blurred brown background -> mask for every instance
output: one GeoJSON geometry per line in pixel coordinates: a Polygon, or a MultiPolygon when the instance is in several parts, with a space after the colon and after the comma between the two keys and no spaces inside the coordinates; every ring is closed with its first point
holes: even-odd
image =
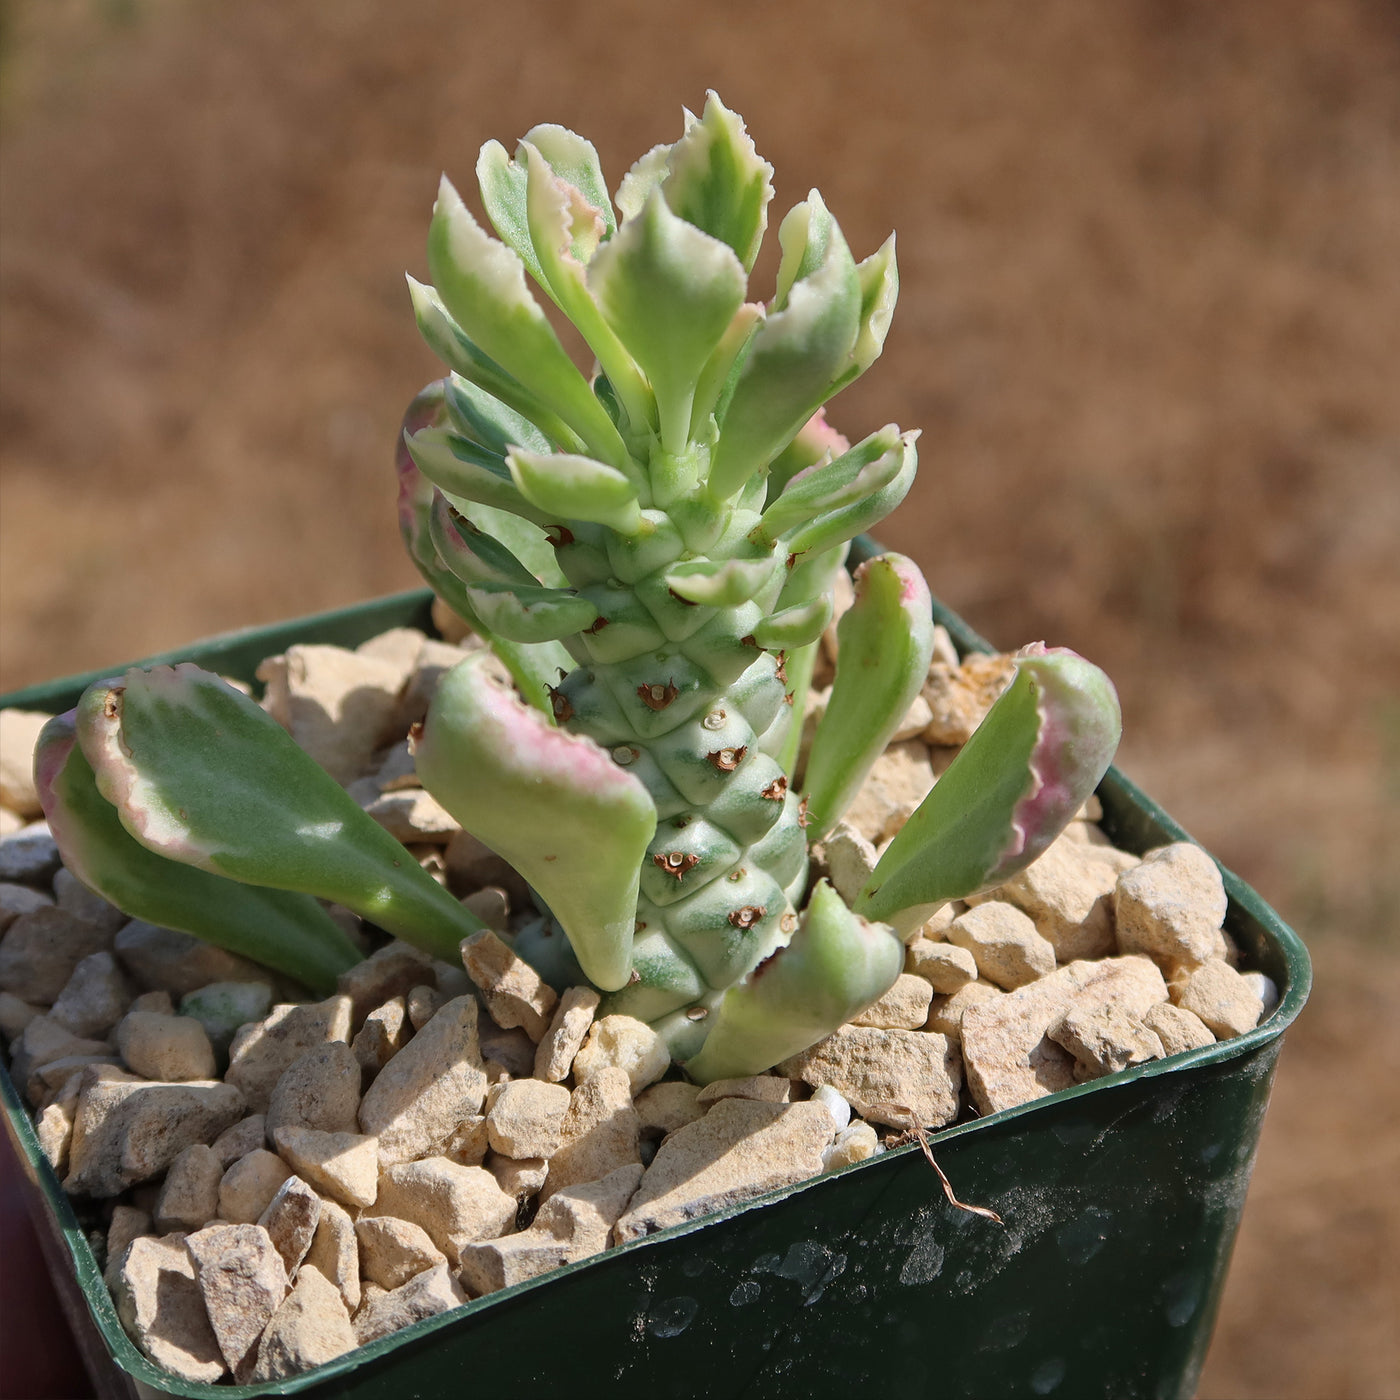
{"type": "Polygon", "coordinates": [[[920,485],[880,536],[919,559],[936,591],[995,641],[1068,643],[1110,669],[1125,699],[1125,769],[1312,939],[1320,985],[1286,1052],[1203,1396],[1382,1397],[1400,1395],[1400,857],[1400,7],[1388,0],[1162,0],[857,4],[857,0],[679,5],[668,0],[485,4],[456,0],[8,0],[0,56],[1,689],[154,651],[217,630],[323,608],[416,584],[396,539],[389,458],[401,406],[437,369],[416,339],[401,273],[424,274],[423,240],[439,169],[469,189],[477,146],[553,119],[594,138],[612,181],[716,87],[777,168],[776,217],[818,183],[860,258],[897,227],[904,296],[884,358],[831,413],[852,436],[890,420],[924,429],[920,485]]]}

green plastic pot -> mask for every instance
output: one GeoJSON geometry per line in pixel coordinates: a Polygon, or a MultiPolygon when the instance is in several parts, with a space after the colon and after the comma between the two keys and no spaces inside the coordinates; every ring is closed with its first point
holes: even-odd
{"type": "MultiPolygon", "coordinates": [[[[1310,990],[1310,963],[1302,942],[1249,887],[1225,869],[1229,929],[1249,964],[1277,982],[1282,1000],[1263,1024],[1243,1037],[1132,1069],[931,1136],[935,1157],[962,1200],[996,1208],[1004,1225],[953,1208],[916,1144],[627,1245],[411,1327],[286,1383],[236,1387],[184,1383],[153,1366],[123,1333],[88,1237],[97,1217],[80,1219],[48,1165],[10,1077],[0,1069],[6,1127],[29,1177],[34,1218],[62,1299],[100,1396],[240,1397],[271,1395],[377,1400],[480,1394],[844,1397],[858,1384],[903,1397],[1088,1396],[1166,1400],[1193,1395],[1215,1320],[1282,1040],[1310,990]]],[[[262,658],[299,641],[354,645],[393,625],[432,626],[426,589],[275,626],[219,636],[152,660],[188,660],[248,680],[262,658]]],[[[1138,852],[1187,835],[1115,769],[1100,786],[1105,828],[1117,844],[1138,852]]],[[[0,704],[56,712],[71,706],[89,681],[123,668],[109,668],[0,696],[0,704]]],[[[986,647],[956,616],[935,603],[935,614],[963,650],[986,647]]]]}

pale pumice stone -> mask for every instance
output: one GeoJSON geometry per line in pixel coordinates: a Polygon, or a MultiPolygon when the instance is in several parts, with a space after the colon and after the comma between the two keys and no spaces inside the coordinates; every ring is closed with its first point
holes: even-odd
{"type": "Polygon", "coordinates": [[[456,1264],[465,1245],[484,1238],[494,1238],[505,1232],[515,1220],[517,1199],[503,1191],[491,1173],[481,1166],[462,1166],[441,1156],[388,1166],[381,1175],[378,1196],[370,1214],[397,1217],[420,1225],[452,1264],[456,1264]]]}
{"type": "Polygon", "coordinates": [[[113,1289],[127,1248],[137,1238],[152,1235],[152,1216],[146,1211],[129,1205],[116,1205],[113,1209],[106,1237],[107,1260],[104,1270],[104,1281],[113,1289]]]}
{"type": "Polygon", "coordinates": [[[45,820],[28,823],[0,838],[0,881],[39,885],[47,884],[59,868],[60,858],[57,846],[45,820]]]}
{"type": "Polygon", "coordinates": [[[930,1004],[929,1018],[924,1027],[925,1031],[946,1035],[952,1044],[960,1045],[964,1015],[969,1008],[982,1002],[995,1000],[1007,994],[989,983],[975,980],[948,996],[935,995],[930,1004]]]}
{"type": "Polygon", "coordinates": [[[461,824],[427,792],[419,787],[378,793],[364,807],[365,812],[382,826],[394,838],[405,844],[424,842],[445,845],[461,824]]]}
{"type": "Polygon", "coordinates": [[[837,824],[822,842],[823,853],[831,884],[848,904],[853,904],[869,879],[877,860],[874,845],[851,824],[843,820],[837,824]]]}
{"type": "Polygon", "coordinates": [[[926,1022],[934,989],[927,980],[915,975],[901,973],[887,992],[859,1014],[851,1018],[850,1024],[885,1029],[921,1030],[926,1022]]]}
{"type": "Polygon", "coordinates": [[[510,1158],[550,1158],[558,1148],[564,1119],[570,1103],[570,1092],[561,1085],[544,1083],[533,1079],[522,1079],[497,1086],[490,1092],[486,1117],[489,1144],[494,1151],[510,1158]]]}
{"type": "Polygon", "coordinates": [[[268,1135],[274,1138],[282,1127],[302,1127],[330,1133],[353,1133],[357,1130],[360,1101],[361,1065],[349,1044],[339,1040],[314,1047],[297,1058],[282,1073],[272,1091],[266,1114],[268,1135]]]}
{"type": "Polygon", "coordinates": [[[357,1343],[362,1346],[426,1318],[439,1315],[460,1306],[467,1301],[467,1295],[449,1272],[449,1265],[445,1263],[416,1275],[398,1289],[380,1292],[375,1285],[366,1285],[366,1298],[352,1320],[357,1343]],[[375,1296],[369,1297],[370,1287],[376,1287],[375,1296]]]}
{"type": "Polygon", "coordinates": [[[182,997],[215,981],[258,981],[267,979],[266,970],[254,962],[180,932],[132,919],[119,929],[112,941],[112,948],[128,974],[139,987],[147,990],[168,992],[174,998],[182,997]]]}
{"type": "MultiPolygon", "coordinates": [[[[104,951],[86,956],[79,962],[49,1013],[54,1020],[79,1036],[98,1037],[106,1035],[126,1013],[133,994],[112,952],[104,951]]],[[[207,1077],[199,1074],[190,1077],[207,1077]]]]}
{"type": "Polygon", "coordinates": [[[906,949],[905,972],[926,980],[935,994],[951,995],[978,978],[978,968],[972,953],[958,944],[919,937],[908,944],[906,949]]]}
{"type": "Polygon", "coordinates": [[[265,1113],[278,1080],[295,1060],[312,1048],[336,1041],[350,1041],[352,1002],[349,996],[337,995],[317,1003],[275,1005],[265,1020],[243,1026],[235,1035],[230,1048],[230,1063],[224,1078],[240,1087],[253,1111],[265,1113]]]}
{"type": "Polygon", "coordinates": [[[290,647],[284,656],[267,658],[258,666],[257,677],[266,683],[263,707],[286,728],[296,742],[343,786],[359,777],[370,767],[371,758],[397,707],[401,678],[394,663],[327,644],[303,644],[290,647]]]}
{"type": "Polygon", "coordinates": [[[488,1085],[478,1039],[478,1008],[475,999],[466,995],[448,1002],[383,1068],[364,1095],[359,1112],[360,1132],[378,1138],[381,1165],[411,1161],[446,1141],[458,1125],[481,1111],[488,1085]]]}
{"type": "Polygon", "coordinates": [[[302,1273],[309,1267],[314,1267],[337,1288],[348,1311],[351,1315],[361,1304],[361,1288],[358,1244],[354,1222],[348,1212],[334,1200],[323,1199],[321,1211],[311,1245],[303,1262],[302,1273]]]}
{"type": "Polygon", "coordinates": [[[740,1078],[732,1078],[713,1081],[700,1089],[696,1099],[697,1107],[705,1109],[722,1099],[731,1098],[741,1098],[764,1102],[783,1103],[791,1102],[795,1097],[793,1080],[768,1073],[740,1078]]]}
{"type": "Polygon", "coordinates": [[[670,1067],[671,1057],[664,1041],[652,1027],[637,1019],[626,1015],[608,1015],[594,1022],[585,1041],[572,1062],[575,1080],[580,1084],[604,1068],[619,1068],[627,1074],[633,1096],[662,1077],[670,1067]]]}
{"type": "Polygon", "coordinates": [[[283,1261],[288,1279],[293,1279],[312,1242],[322,1207],[321,1198],[310,1186],[295,1174],[285,1180],[256,1222],[266,1230],[283,1261]]]}
{"type": "Polygon", "coordinates": [[[57,906],[101,928],[113,937],[128,921],[128,915],[88,888],[66,867],[59,867],[53,878],[52,888],[57,906]]]}
{"type": "Polygon", "coordinates": [[[668,1081],[655,1084],[644,1090],[634,1101],[641,1131],[664,1135],[703,1116],[705,1110],[697,1103],[701,1087],[684,1081],[668,1081]]]}
{"type": "Polygon", "coordinates": [[[204,1028],[192,1018],[164,1015],[152,1012],[129,1012],[117,1026],[114,1039],[117,1048],[131,1070],[149,1079],[167,1081],[207,1080],[215,1077],[216,1065],[214,1053],[204,1028]]]}
{"type": "Polygon", "coordinates": [[[51,717],[42,713],[9,708],[0,711],[0,804],[21,817],[38,818],[42,816],[42,806],[38,797],[33,774],[33,755],[41,730],[51,717]]]}
{"type": "Polygon", "coordinates": [[[446,1258],[423,1229],[414,1223],[389,1216],[362,1217],[355,1225],[363,1276],[388,1291],[397,1288],[419,1273],[446,1263],[446,1258]]]}
{"type": "Polygon", "coordinates": [[[287,1165],[274,1153],[261,1147],[232,1163],[221,1178],[218,1196],[218,1218],[230,1223],[256,1224],[283,1184],[292,1174],[287,1165]]]}
{"type": "Polygon", "coordinates": [[[1115,1001],[1138,1017],[1168,996],[1160,970],[1145,956],[1126,956],[1097,961],[1077,960],[1026,986],[967,1008],[962,1017],[962,1051],[968,1086],[978,1111],[985,1114],[1020,1105],[1074,1084],[1074,1057],[1046,1033],[1072,1009],[1115,1001]]]}
{"type": "Polygon", "coordinates": [[[1143,1016],[1143,1024],[1158,1036],[1163,1046],[1164,1054],[1168,1056],[1216,1044],[1215,1037],[1198,1017],[1169,1003],[1162,1003],[1148,1009],[1143,1016]]]}
{"type": "Polygon", "coordinates": [[[548,1030],[558,1000],[557,995],[524,960],[520,958],[489,928],[463,939],[461,947],[463,963],[469,976],[481,990],[491,1017],[502,1027],[520,1026],[537,1044],[548,1030]]]}
{"type": "Polygon", "coordinates": [[[256,1362],[258,1340],[287,1293],[288,1282],[284,1263],[267,1230],[256,1224],[223,1224],[209,1227],[186,1237],[185,1245],[193,1262],[208,1318],[226,1364],[240,1384],[249,1378],[256,1362]]]}
{"type": "Polygon", "coordinates": [[[1175,999],[1178,1006],[1195,1014],[1219,1040],[1244,1034],[1256,1026],[1263,1012],[1263,1001],[1244,977],[1221,959],[1211,959],[1191,973],[1184,989],[1175,999]]]}
{"type": "Polygon", "coordinates": [[[1119,872],[1099,856],[1098,849],[1060,836],[1038,858],[988,896],[1017,906],[1032,918],[1039,933],[1052,944],[1057,960],[1062,964],[1080,959],[1101,957],[1115,952],[1113,895],[1119,872]]]}
{"type": "Polygon", "coordinates": [[[832,1170],[868,1159],[877,1153],[879,1146],[878,1134],[871,1125],[863,1121],[857,1121],[838,1132],[836,1139],[823,1155],[824,1170],[832,1170]]]}
{"type": "Polygon", "coordinates": [[[973,653],[962,661],[951,661],[945,656],[935,656],[920,694],[930,711],[930,719],[921,736],[928,745],[956,747],[965,744],[1015,674],[1014,661],[1007,655],[973,653]]]}
{"type": "Polygon", "coordinates": [[[1117,1004],[1109,1003],[1073,1008],[1047,1032],[1051,1039],[1070,1052],[1076,1060],[1075,1077],[1082,1082],[1163,1057],[1165,1052],[1160,1038],[1138,1017],[1117,1004]]]}
{"type": "Polygon", "coordinates": [[[1123,953],[1143,952],[1168,969],[1179,966],[1197,967],[1226,953],[1221,927],[1228,906],[1220,872],[1208,854],[1193,843],[1179,842],[1148,852],[1140,864],[1118,877],[1115,899],[1118,946],[1123,953]]]}
{"type": "Polygon", "coordinates": [[[3,881],[0,885],[0,933],[4,932],[18,917],[42,908],[54,907],[55,901],[53,897],[42,891],[26,885],[3,881]]]}
{"type": "Polygon", "coordinates": [[[911,1119],[921,1127],[942,1127],[956,1116],[962,1079],[959,1051],[945,1036],[928,1032],[844,1026],[814,1046],[777,1066],[780,1072],[815,1086],[826,1084],[836,1088],[862,1117],[900,1128],[911,1127],[911,1119]]]}
{"type": "Polygon", "coordinates": [[[293,1170],[319,1192],[350,1208],[359,1209],[374,1204],[378,1188],[379,1155],[377,1138],[354,1133],[332,1133],[292,1125],[278,1128],[273,1136],[278,1153],[293,1170]]]}
{"type": "Polygon", "coordinates": [[[203,1144],[191,1144],[175,1159],[167,1173],[154,1208],[154,1223],[158,1232],[164,1234],[174,1230],[195,1231],[218,1215],[219,1188],[225,1168],[212,1148],[203,1144]]]}
{"type": "Polygon", "coordinates": [[[676,1131],[665,1139],[614,1230],[618,1244],[817,1175],[823,1168],[823,1153],[834,1137],[831,1115],[823,1105],[811,1103],[775,1104],[743,1099],[724,1099],[703,1118],[676,1131]]]}
{"type": "Polygon", "coordinates": [[[293,1290],[282,1302],[262,1333],[250,1379],[254,1383],[284,1379],[343,1355],[358,1345],[345,1302],[339,1290],[314,1267],[303,1264],[293,1290]]]}
{"type": "Polygon", "coordinates": [[[1049,941],[1041,936],[1031,918],[1011,904],[992,901],[971,908],[952,923],[946,933],[947,941],[971,952],[980,977],[1009,992],[1054,971],[1056,964],[1056,951],[1049,941]]]}
{"type": "Polygon", "coordinates": [[[338,976],[337,991],[351,998],[351,1026],[358,1029],[373,1009],[407,993],[415,986],[433,983],[429,971],[431,960],[426,953],[399,940],[393,940],[338,976]]]}
{"type": "Polygon", "coordinates": [[[550,1163],[550,1174],[542,1193],[545,1197],[576,1183],[601,1179],[619,1167],[640,1163],[640,1121],[633,1105],[630,1082],[624,1069],[607,1065],[574,1088],[562,1128],[560,1145],[550,1163]]]}
{"type": "Polygon", "coordinates": [[[561,997],[545,1034],[539,1042],[534,1068],[534,1077],[550,1082],[561,1082],[570,1073],[574,1058],[586,1038],[600,1003],[600,995],[595,989],[587,987],[569,987],[561,997]]]}
{"type": "Polygon", "coordinates": [[[414,1028],[408,1023],[406,1001],[403,996],[396,996],[370,1012],[351,1043],[351,1048],[363,1071],[373,1077],[411,1037],[414,1028]]]}
{"type": "Polygon", "coordinates": [[[210,1141],[244,1114],[245,1105],[237,1088],[220,1082],[154,1083],[95,1077],[108,1067],[98,1065],[79,1096],[66,1191],[112,1197],[127,1187],[162,1176],[182,1151],[193,1143],[210,1141]]]}
{"type": "Polygon", "coordinates": [[[128,1242],[112,1282],[118,1315],[126,1332],[151,1361],[187,1381],[210,1383],[220,1380],[227,1371],[196,1277],[196,1266],[186,1247],[186,1237],[178,1232],[164,1237],[138,1236],[128,1242]]]}
{"type": "Polygon", "coordinates": [[[85,958],[110,946],[113,937],[102,929],[50,904],[15,916],[0,943],[0,988],[24,1002],[41,1007],[50,1007],[62,993],[78,964],[85,958]]]}

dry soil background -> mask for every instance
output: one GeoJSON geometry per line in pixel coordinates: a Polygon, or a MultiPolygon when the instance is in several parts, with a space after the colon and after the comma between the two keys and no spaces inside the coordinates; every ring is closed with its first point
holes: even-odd
{"type": "Polygon", "coordinates": [[[832,413],[852,435],[891,420],[924,429],[920,485],[881,537],[918,558],[938,593],[1003,644],[1041,637],[1078,648],[1115,674],[1126,709],[1123,767],[1313,937],[1320,987],[1287,1049],[1203,1396],[1385,1397],[1400,1394],[1400,1107],[1400,859],[1400,8],[1387,1],[862,3],[815,0],[681,6],[668,0],[485,4],[443,0],[9,0],[0,73],[0,409],[5,461],[0,487],[0,688],[143,654],[204,634],[414,585],[396,539],[388,458],[401,406],[436,369],[413,333],[401,272],[423,273],[422,241],[439,168],[468,187],[477,145],[555,119],[594,138],[612,180],[716,87],[778,169],[778,213],[818,183],[860,257],[897,227],[904,294],[885,357],[832,413]]]}

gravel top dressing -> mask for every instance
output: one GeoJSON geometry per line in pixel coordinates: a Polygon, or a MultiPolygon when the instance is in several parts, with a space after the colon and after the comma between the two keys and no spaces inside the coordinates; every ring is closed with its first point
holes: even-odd
{"type": "MultiPolygon", "coordinates": [[[[1245,1033],[1278,1001],[1265,975],[1246,971],[1222,925],[1227,901],[1214,861],[1188,842],[1137,855],[1115,849],[1099,828],[1096,798],[1036,861],[995,891],[941,908],[908,939],[905,969],[887,993],[841,1029],[767,1073],[698,1086],[683,1079],[656,1030],[629,1015],[607,1014],[591,985],[552,984],[512,951],[513,934],[540,917],[520,876],[455,822],[418,784],[407,739],[444,672],[481,644],[468,634],[448,643],[399,627],[354,649],[303,645],[264,662],[265,709],[488,928],[462,942],[460,963],[433,958],[339,909],[331,912],[366,955],[322,1001],[244,958],[120,914],[65,871],[37,811],[29,760],[43,717],[6,710],[0,722],[0,1031],[49,1160],[105,1241],[106,1276],[125,1328],[148,1358],[189,1381],[266,1381],[294,1375],[419,1320],[622,1243],[874,1155],[918,1132],[1023,1104],[1078,1083],[1245,1033]]],[[[843,819],[812,852],[813,872],[849,899],[1013,675],[1009,656],[957,656],[941,631],[926,683],[843,819]]],[[[806,737],[825,707],[836,643],[831,625],[807,704],[806,737]]]]}

